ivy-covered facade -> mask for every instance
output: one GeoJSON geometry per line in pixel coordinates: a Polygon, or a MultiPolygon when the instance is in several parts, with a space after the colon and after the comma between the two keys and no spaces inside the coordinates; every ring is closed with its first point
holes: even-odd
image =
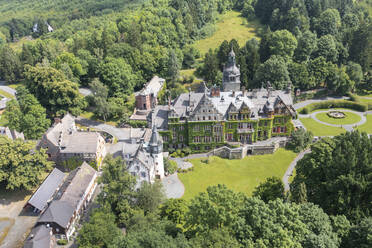
{"type": "Polygon", "coordinates": [[[226,144],[234,145],[245,144],[251,144],[255,142],[269,139],[278,136],[289,136],[293,130],[292,118],[296,116],[291,95],[291,88],[289,84],[286,90],[274,90],[268,83],[266,88],[239,91],[240,87],[240,73],[239,68],[235,63],[235,54],[232,50],[229,55],[229,61],[224,68],[223,91],[215,85],[209,89],[204,85],[196,92],[183,93],[174,100],[168,102],[168,106],[157,106],[150,115],[148,120],[151,124],[155,123],[163,139],[165,149],[182,149],[188,147],[194,152],[208,151],[226,144]]]}

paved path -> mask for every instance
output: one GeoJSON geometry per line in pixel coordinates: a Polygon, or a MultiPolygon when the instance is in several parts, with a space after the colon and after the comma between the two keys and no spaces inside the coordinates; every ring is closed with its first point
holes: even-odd
{"type": "Polygon", "coordinates": [[[287,169],[287,170],[284,175],[282,179],[283,183],[284,183],[285,191],[289,191],[290,188],[289,179],[292,174],[294,169],[297,164],[297,162],[303,158],[305,154],[307,154],[311,152],[311,150],[309,149],[304,151],[303,151],[299,153],[297,157],[293,160],[287,169]]]}
{"type": "Polygon", "coordinates": [[[4,81],[0,81],[0,89],[14,96],[15,96],[16,92],[16,90],[10,87],[6,86],[6,83],[4,81]]]}
{"type": "Polygon", "coordinates": [[[81,117],[77,117],[76,119],[76,123],[84,126],[92,128],[109,133],[111,135],[114,137],[116,137],[119,141],[125,139],[125,135],[124,135],[122,130],[111,125],[106,124],[101,122],[90,120],[81,117]]]}
{"type": "Polygon", "coordinates": [[[326,98],[316,99],[307,100],[300,102],[299,102],[293,105],[296,110],[304,107],[312,103],[325,101],[330,100],[342,100],[349,99],[349,97],[324,97],[326,98]]]}
{"type": "Polygon", "coordinates": [[[179,179],[177,173],[175,173],[171,175],[166,177],[162,180],[162,182],[167,198],[181,198],[183,195],[185,191],[184,185],[182,183],[179,179]]]}

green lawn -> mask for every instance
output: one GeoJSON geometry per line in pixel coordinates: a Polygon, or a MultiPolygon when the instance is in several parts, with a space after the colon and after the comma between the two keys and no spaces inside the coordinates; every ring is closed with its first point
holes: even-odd
{"type": "Polygon", "coordinates": [[[242,46],[245,45],[246,41],[254,37],[258,39],[256,35],[256,31],[260,26],[258,21],[248,22],[245,18],[241,17],[239,12],[234,11],[230,11],[223,15],[222,15],[220,19],[216,25],[217,30],[212,36],[202,40],[197,41],[195,44],[196,48],[198,48],[202,56],[207,53],[210,48],[214,49],[220,46],[223,41],[226,40],[236,39],[241,47],[242,46]]]}
{"type": "Polygon", "coordinates": [[[201,162],[203,159],[194,159],[190,161],[194,166],[194,170],[187,173],[179,173],[178,175],[185,187],[184,199],[189,199],[201,192],[205,191],[208,186],[220,184],[224,184],[228,187],[236,191],[243,192],[250,196],[256,186],[257,186],[267,178],[272,176],[276,176],[282,178],[291,161],[297,156],[294,152],[280,148],[275,154],[265,155],[249,156],[241,160],[230,160],[217,157],[210,157],[210,160],[208,164],[201,162]]]}
{"type": "Polygon", "coordinates": [[[333,127],[325,125],[322,124],[316,121],[311,118],[300,118],[300,120],[306,128],[307,130],[311,131],[314,135],[315,136],[335,136],[340,134],[346,132],[346,130],[342,128],[338,127],[333,127]]]}
{"type": "Polygon", "coordinates": [[[370,114],[366,116],[367,120],[367,122],[366,123],[362,125],[357,127],[357,130],[365,132],[369,133],[367,134],[372,134],[372,114],[370,114]]]}
{"type": "Polygon", "coordinates": [[[343,112],[346,116],[345,118],[339,119],[333,118],[328,116],[327,113],[320,113],[316,114],[316,117],[321,121],[332,124],[341,125],[351,124],[358,123],[360,120],[361,122],[361,117],[358,115],[354,113],[348,112],[343,112]]]}
{"type": "Polygon", "coordinates": [[[0,89],[0,95],[1,95],[7,98],[14,99],[15,97],[7,92],[0,89]]]}

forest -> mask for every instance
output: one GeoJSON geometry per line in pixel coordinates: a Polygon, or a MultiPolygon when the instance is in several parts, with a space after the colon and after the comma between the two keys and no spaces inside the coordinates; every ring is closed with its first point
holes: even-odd
{"type": "MultiPolygon", "coordinates": [[[[232,46],[237,55],[237,61],[240,66],[242,84],[249,90],[269,81],[277,89],[283,89],[290,81],[295,88],[302,90],[326,88],[329,94],[342,95],[351,92],[370,92],[372,88],[372,25],[369,10],[354,0],[162,0],[144,1],[94,0],[76,1],[18,1],[2,0],[0,6],[0,79],[18,85],[16,98],[8,103],[4,113],[10,128],[24,132],[27,139],[38,139],[50,125],[53,118],[62,116],[67,112],[78,116],[84,111],[91,111],[102,120],[116,120],[120,123],[125,123],[133,109],[133,94],[156,74],[167,80],[167,93],[174,97],[186,90],[185,84],[192,82],[193,78],[180,79],[180,69],[195,69],[196,76],[206,81],[208,85],[221,84],[221,71],[232,46]],[[243,47],[228,37],[218,48],[201,55],[193,43],[214,33],[214,25],[221,14],[233,9],[240,12],[247,21],[258,20],[264,28],[258,33],[259,39],[251,39],[243,47]],[[79,94],[79,87],[89,87],[93,92],[94,97],[84,97],[79,94]],[[52,26],[54,32],[49,32],[48,25],[52,26]],[[27,37],[28,42],[18,43],[27,37]]],[[[134,188],[135,180],[125,169],[125,165],[120,159],[106,158],[101,182],[104,186],[98,200],[100,207],[83,226],[78,237],[79,247],[314,247],[371,247],[371,176],[372,146],[371,139],[365,134],[355,132],[321,140],[312,146],[312,151],[299,162],[291,190],[287,195],[280,180],[272,178],[261,184],[250,197],[233,191],[220,184],[212,187],[190,200],[165,200],[160,184],[143,184],[138,191],[134,188]]],[[[0,180],[6,182],[8,188],[31,188],[40,181],[39,174],[50,167],[42,151],[34,159],[26,152],[15,154],[15,150],[30,151],[31,143],[22,144],[1,139],[0,153],[8,159],[0,161],[0,180]],[[26,167],[33,172],[30,177],[22,178],[23,172],[12,168],[16,155],[21,157],[26,167]],[[30,166],[36,161],[40,167],[30,166]]]]}

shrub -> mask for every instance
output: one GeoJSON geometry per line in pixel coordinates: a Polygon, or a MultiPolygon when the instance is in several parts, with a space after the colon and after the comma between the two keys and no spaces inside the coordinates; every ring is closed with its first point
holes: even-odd
{"type": "Polygon", "coordinates": [[[367,105],[365,104],[350,101],[342,100],[328,100],[330,101],[326,101],[314,103],[309,105],[301,110],[301,114],[306,114],[318,109],[322,109],[339,108],[343,108],[352,109],[358,111],[363,112],[367,111],[367,105]]]}
{"type": "Polygon", "coordinates": [[[164,158],[164,169],[168,174],[172,174],[176,172],[178,167],[176,162],[168,159],[166,158],[164,158]]]}
{"type": "Polygon", "coordinates": [[[312,142],[313,138],[313,134],[310,132],[303,129],[300,129],[293,132],[292,133],[290,138],[287,144],[287,148],[292,150],[296,152],[299,152],[307,147],[312,142]]]}
{"type": "Polygon", "coordinates": [[[68,241],[65,239],[59,239],[57,242],[58,245],[67,245],[68,241]]]}

